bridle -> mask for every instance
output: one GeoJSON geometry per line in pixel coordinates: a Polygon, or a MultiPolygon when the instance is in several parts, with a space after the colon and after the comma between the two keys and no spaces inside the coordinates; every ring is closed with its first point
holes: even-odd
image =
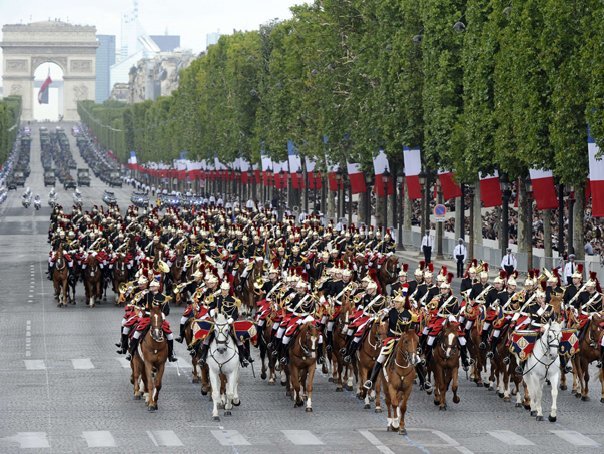
{"type": "Polygon", "coordinates": [[[297,340],[300,348],[303,354],[302,359],[306,357],[316,358],[316,348],[317,350],[316,342],[318,341],[318,337],[316,334],[316,330],[314,336],[311,332],[310,326],[307,325],[302,327],[299,335],[297,340]],[[302,337],[304,337],[305,341],[302,345],[302,337]],[[304,330],[304,335],[302,335],[302,330],[304,330]],[[310,340],[310,348],[308,345],[310,340]]]}
{"type": "Polygon", "coordinates": [[[162,328],[162,324],[163,320],[160,321],[161,316],[156,313],[152,313],[150,316],[153,322],[152,324],[151,335],[152,339],[156,342],[164,342],[165,339],[162,328]]]}

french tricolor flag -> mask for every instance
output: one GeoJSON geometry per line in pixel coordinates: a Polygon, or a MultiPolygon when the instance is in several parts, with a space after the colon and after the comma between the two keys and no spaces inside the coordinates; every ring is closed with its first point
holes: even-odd
{"type": "Polygon", "coordinates": [[[602,156],[596,157],[600,153],[600,149],[591,136],[588,136],[589,171],[589,182],[591,191],[592,203],[592,217],[604,217],[604,160],[602,156]]]}
{"type": "Polygon", "coordinates": [[[316,164],[315,158],[305,157],[305,161],[307,174],[308,178],[308,185],[309,189],[322,189],[322,178],[319,172],[315,172],[316,164]]]}
{"type": "Polygon", "coordinates": [[[353,194],[363,193],[366,192],[366,184],[364,175],[361,169],[360,164],[356,163],[347,163],[347,169],[349,177],[351,188],[352,195],[353,194]]]}
{"type": "Polygon", "coordinates": [[[533,196],[536,202],[536,208],[539,210],[554,209],[558,207],[558,201],[554,183],[553,172],[550,170],[534,169],[529,170],[533,191],[533,196]]]}
{"type": "MultiPolygon", "coordinates": [[[[380,149],[378,154],[373,160],[375,176],[375,191],[378,197],[383,197],[386,195],[384,189],[384,185],[382,177],[386,171],[390,172],[389,166],[389,162],[386,154],[384,150],[380,149]]],[[[391,177],[388,183],[387,191],[388,195],[394,195],[394,185],[391,177]]]]}
{"type": "Polygon", "coordinates": [[[480,195],[482,203],[485,208],[497,206],[502,206],[502,196],[498,172],[496,170],[491,174],[479,174],[480,184],[480,195]]]}
{"type": "Polygon", "coordinates": [[[128,168],[132,170],[136,170],[138,166],[137,165],[137,159],[135,151],[130,151],[130,156],[128,160],[128,168]]]}
{"type": "Polygon", "coordinates": [[[441,187],[444,200],[448,200],[462,196],[461,188],[456,182],[454,178],[454,174],[450,171],[446,170],[439,170],[438,173],[439,180],[441,184],[441,187]]]}
{"type": "Polygon", "coordinates": [[[292,185],[292,189],[301,189],[302,185],[302,175],[297,173],[301,170],[301,160],[293,141],[289,139],[287,143],[288,156],[289,172],[291,177],[292,185]]]}
{"type": "Polygon", "coordinates": [[[413,200],[422,198],[421,185],[419,179],[419,175],[421,171],[421,153],[419,148],[415,149],[411,149],[408,147],[404,147],[403,150],[405,177],[409,198],[413,200]]]}

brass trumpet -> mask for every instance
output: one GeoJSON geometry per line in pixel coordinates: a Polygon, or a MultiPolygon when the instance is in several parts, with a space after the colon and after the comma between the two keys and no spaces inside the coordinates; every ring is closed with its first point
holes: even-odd
{"type": "Polygon", "coordinates": [[[131,292],[135,287],[136,280],[131,280],[133,281],[119,283],[120,284],[118,288],[120,294],[122,294],[131,293],[131,292]]]}

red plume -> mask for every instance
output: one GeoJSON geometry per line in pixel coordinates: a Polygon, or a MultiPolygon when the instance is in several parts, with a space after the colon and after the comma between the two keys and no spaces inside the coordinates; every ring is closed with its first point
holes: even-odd
{"type": "Polygon", "coordinates": [[[402,267],[404,269],[402,270],[406,272],[408,271],[409,265],[406,263],[404,263],[402,267]]]}
{"type": "Polygon", "coordinates": [[[454,276],[452,272],[448,272],[447,277],[447,283],[451,284],[453,280],[454,276]]]}
{"type": "Polygon", "coordinates": [[[489,266],[487,262],[483,262],[482,265],[482,267],[483,271],[488,272],[489,270],[489,266]]]}
{"type": "Polygon", "coordinates": [[[421,260],[423,261],[419,261],[419,269],[423,271],[425,267],[425,261],[421,260]]]}
{"type": "Polygon", "coordinates": [[[577,264],[577,271],[578,273],[583,274],[584,268],[583,264],[577,264]]]}
{"type": "Polygon", "coordinates": [[[444,276],[446,276],[448,272],[447,268],[444,264],[441,269],[441,274],[444,276]]]}
{"type": "Polygon", "coordinates": [[[433,263],[429,263],[428,266],[429,271],[433,273],[434,269],[434,265],[433,263]]]}
{"type": "Polygon", "coordinates": [[[504,270],[500,270],[499,275],[500,278],[502,279],[506,279],[507,277],[507,272],[504,270]]]}

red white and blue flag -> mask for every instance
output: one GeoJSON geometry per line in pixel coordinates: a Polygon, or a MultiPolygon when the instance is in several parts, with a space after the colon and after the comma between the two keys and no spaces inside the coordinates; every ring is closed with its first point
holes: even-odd
{"type": "Polygon", "coordinates": [[[52,81],[51,77],[50,76],[50,69],[47,77],[41,86],[38,95],[38,100],[39,104],[48,104],[49,102],[49,86],[51,85],[52,81]]]}
{"type": "Polygon", "coordinates": [[[347,169],[351,186],[351,190],[352,194],[362,193],[366,192],[366,186],[365,177],[362,171],[359,163],[347,163],[347,169]]]}
{"type": "Polygon", "coordinates": [[[589,187],[591,191],[592,203],[592,217],[604,217],[604,158],[601,156],[600,149],[591,136],[588,136],[589,171],[589,187]]]}
{"type": "Polygon", "coordinates": [[[410,200],[420,199],[422,198],[421,183],[420,185],[419,175],[421,171],[421,153],[419,148],[415,149],[411,149],[407,147],[404,147],[403,152],[405,176],[405,181],[407,186],[408,194],[410,200]]]}
{"type": "Polygon", "coordinates": [[[551,170],[535,169],[531,169],[529,170],[533,191],[533,196],[536,202],[536,206],[537,210],[554,209],[558,207],[558,200],[554,184],[553,172],[551,170]]]}

